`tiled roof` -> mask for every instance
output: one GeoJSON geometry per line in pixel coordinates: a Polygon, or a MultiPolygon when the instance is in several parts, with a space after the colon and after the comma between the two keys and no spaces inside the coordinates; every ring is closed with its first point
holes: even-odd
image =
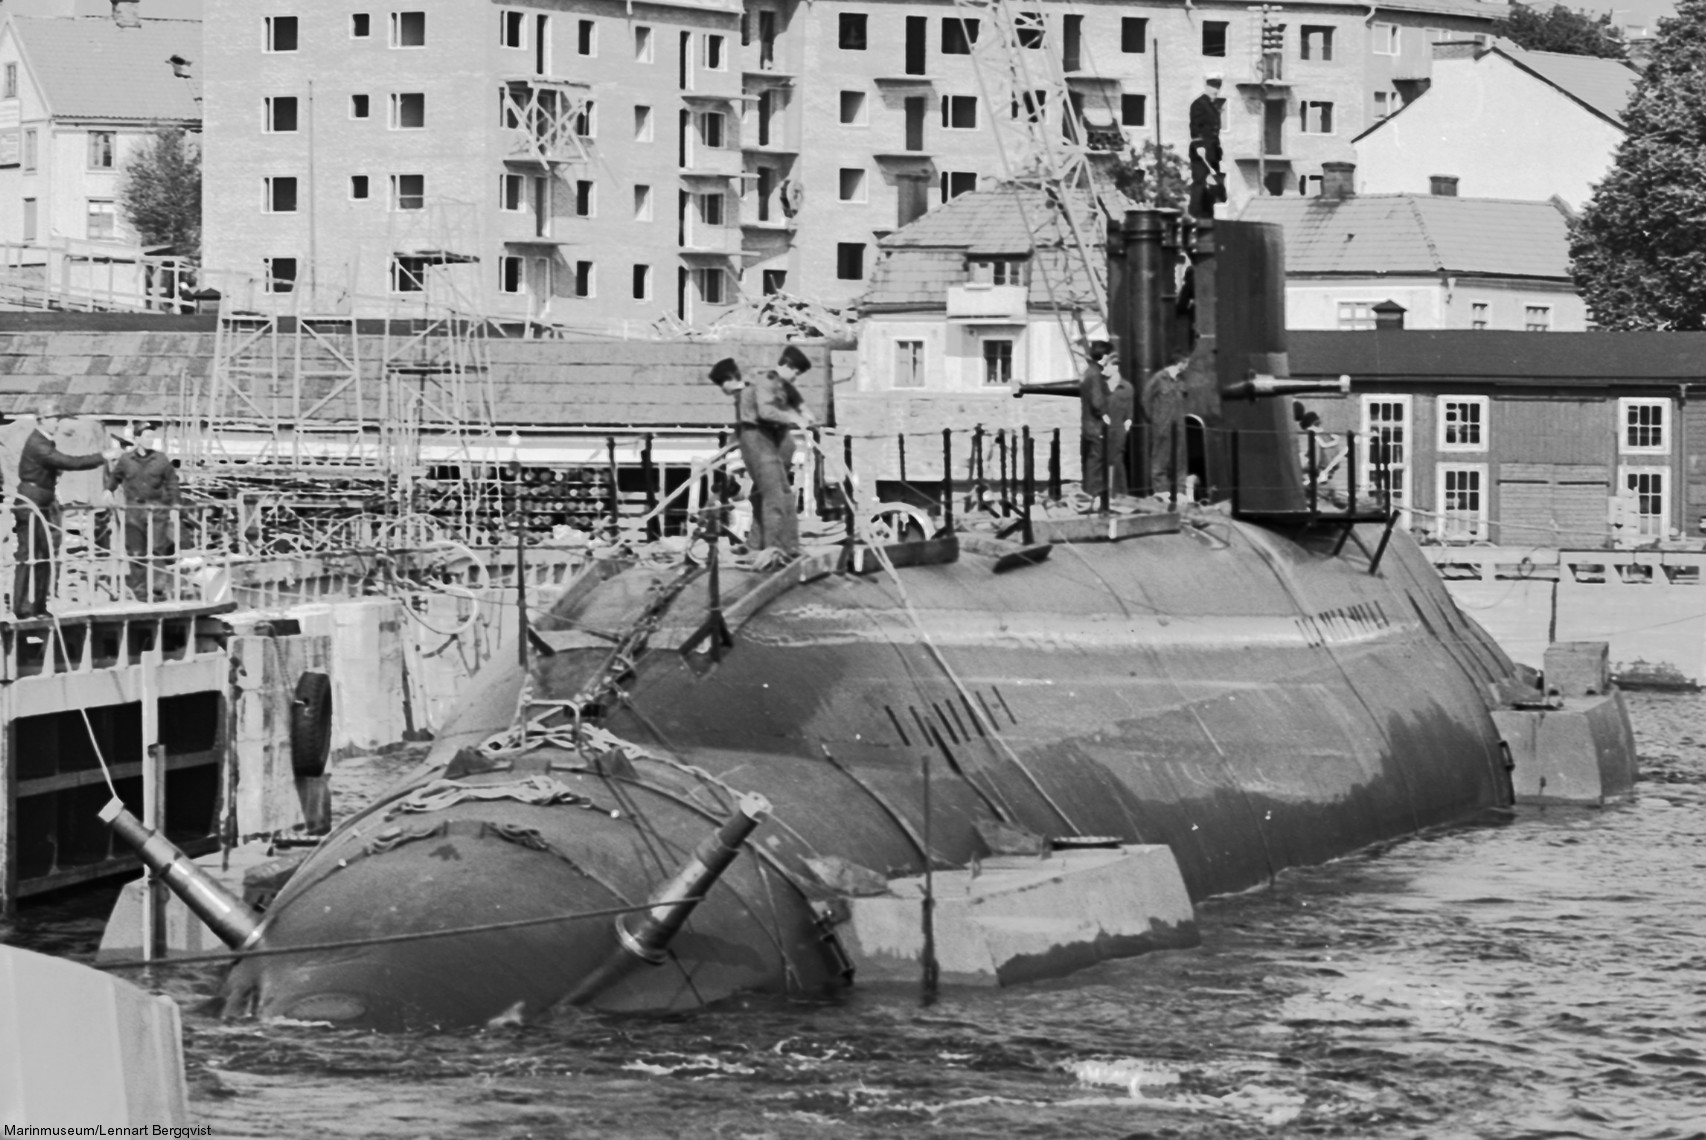
{"type": "MultiPolygon", "coordinates": [[[[500,340],[488,341],[488,363],[497,420],[503,425],[574,430],[670,428],[723,429],[731,422],[730,399],[706,379],[713,362],[731,355],[748,371],[773,364],[782,342],[689,342],[500,340]]],[[[115,417],[158,417],[179,406],[182,377],[205,378],[211,367],[214,333],[199,331],[66,332],[62,331],[0,333],[0,415],[25,411],[39,394],[59,395],[71,413],[115,417]]],[[[795,384],[820,419],[832,418],[831,352],[821,344],[800,345],[814,366],[795,384]]],[[[304,383],[311,400],[327,394],[338,382],[332,361],[304,364],[327,372],[304,383]]],[[[353,417],[352,389],[347,387],[322,410],[327,418],[353,417]]],[[[277,414],[289,415],[289,397],[281,395],[271,407],[277,414]]],[[[378,365],[375,360],[366,367],[371,379],[378,365]]]]}
{"type": "Polygon", "coordinates": [[[196,63],[202,58],[200,21],[143,19],[137,28],[121,28],[109,17],[64,18],[16,16],[11,19],[30,70],[43,91],[50,113],[57,118],[133,120],[197,121],[202,117],[199,79],[176,77],[168,60],[174,54],[196,63]]]}
{"type": "Polygon", "coordinates": [[[1623,114],[1639,73],[1625,61],[1559,53],[1527,51],[1502,38],[1496,45],[1496,50],[1550,84],[1621,126],[1623,114]]]}
{"type": "Polygon", "coordinates": [[[1706,384],[1706,332],[1524,332],[1487,330],[1311,331],[1293,330],[1287,334],[1291,375],[1300,378],[1349,374],[1354,383],[1422,384],[1480,382],[1494,386],[1602,387],[1607,386],[1673,385],[1682,381],[1706,384]]]}
{"type": "MultiPolygon", "coordinates": [[[[1062,214],[1042,189],[1002,185],[963,194],[885,237],[878,243],[884,255],[872,269],[870,285],[860,304],[867,309],[926,308],[943,306],[947,287],[965,283],[967,258],[1031,257],[1030,302],[1034,305],[1089,301],[1087,288],[1068,288],[1067,283],[1077,276],[1077,260],[1067,249],[1072,234],[1062,214]]],[[[1096,251],[1092,256],[1099,267],[1102,258],[1100,230],[1084,235],[1096,251]]]]}
{"type": "Polygon", "coordinates": [[[1568,236],[1565,217],[1553,203],[1407,194],[1354,196],[1339,200],[1320,197],[1261,197],[1250,200],[1241,216],[1243,220],[1279,223],[1285,230],[1287,275],[1343,275],[1430,273],[1569,279],[1568,236]]]}
{"type": "Polygon", "coordinates": [[[977,190],[960,195],[885,237],[879,244],[883,249],[912,248],[951,248],[986,256],[1017,256],[1029,254],[1035,247],[1060,246],[1071,235],[1050,195],[1041,189],[1006,185],[977,190]]]}

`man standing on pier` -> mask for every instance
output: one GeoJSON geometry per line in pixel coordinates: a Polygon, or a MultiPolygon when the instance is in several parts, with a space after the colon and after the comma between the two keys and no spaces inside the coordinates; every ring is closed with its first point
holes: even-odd
{"type": "Polygon", "coordinates": [[[57,482],[61,471],[91,470],[118,456],[117,449],[86,455],[66,455],[57,449],[50,434],[64,417],[57,401],[45,400],[36,408],[36,424],[21,447],[14,512],[16,542],[12,606],[17,618],[32,618],[47,613],[47,602],[53,588],[53,566],[62,532],[62,512],[57,499],[57,482]]]}
{"type": "Polygon", "coordinates": [[[108,490],[123,488],[125,546],[128,557],[127,586],[138,601],[164,601],[169,593],[164,557],[174,552],[177,538],[173,524],[181,498],[176,466],[161,452],[157,433],[149,428],[138,435],[136,446],[119,458],[109,471],[106,480],[108,490]]]}

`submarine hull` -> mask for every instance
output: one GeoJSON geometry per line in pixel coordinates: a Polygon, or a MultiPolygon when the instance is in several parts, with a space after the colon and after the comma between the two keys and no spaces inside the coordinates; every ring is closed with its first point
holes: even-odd
{"type": "Polygon", "coordinates": [[[1118,542],[1059,544],[1047,562],[1000,575],[981,557],[875,575],[832,574],[806,582],[725,570],[716,601],[737,617],[721,658],[679,650],[707,620],[713,601],[702,570],[610,566],[566,597],[544,629],[556,652],[487,676],[419,774],[327,840],[273,905],[264,939],[274,949],[492,924],[502,930],[243,961],[228,982],[235,1009],[382,1028],[473,1023],[546,1011],[620,950],[609,909],[641,906],[746,791],[765,795],[775,812],[701,903],[661,966],[639,966],[592,999],[615,1009],[676,1009],[751,989],[817,991],[845,980],[821,904],[834,893],[813,868],[830,855],[893,877],[988,856],[977,824],[996,819],[1047,837],[1101,836],[1170,846],[1193,898],[1246,888],[1289,866],[1314,863],[1510,801],[1509,782],[1489,707],[1513,666],[1454,605],[1411,541],[1399,534],[1371,574],[1380,528],[1367,527],[1335,557],[1331,541],[1282,534],[1210,512],[1178,531],[1118,542]],[[469,751],[510,730],[530,694],[591,694],[604,685],[597,749],[556,737],[469,768],[469,751]],[[611,635],[640,623],[645,636],[612,662],[611,635]],[[742,614],[741,598],[764,594],[765,605],[742,614]]]}

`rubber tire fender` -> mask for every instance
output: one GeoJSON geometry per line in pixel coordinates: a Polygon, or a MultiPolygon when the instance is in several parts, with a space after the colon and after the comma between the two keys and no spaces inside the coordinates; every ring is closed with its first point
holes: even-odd
{"type": "Polygon", "coordinates": [[[297,777],[318,777],[324,775],[329,757],[332,732],[332,689],[330,676],[321,672],[308,671],[301,674],[296,685],[291,708],[290,727],[291,762],[297,777]]]}

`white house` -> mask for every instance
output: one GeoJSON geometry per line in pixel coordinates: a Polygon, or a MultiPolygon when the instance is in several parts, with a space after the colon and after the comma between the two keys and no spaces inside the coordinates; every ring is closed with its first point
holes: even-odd
{"type": "Polygon", "coordinates": [[[1579,209],[1609,168],[1626,130],[1621,116],[1639,73],[1622,61],[1556,53],[1525,51],[1502,39],[1489,48],[1467,43],[1439,43],[1426,92],[1354,138],[1360,193],[1455,193],[1470,197],[1545,200],[1556,197],[1579,209]]]}
{"type": "MultiPolygon", "coordinates": [[[[1106,335],[1089,294],[1083,259],[1059,236],[1065,231],[1042,189],[999,185],[965,193],[879,240],[881,257],[872,270],[870,287],[860,302],[859,360],[854,391],[836,394],[838,423],[851,435],[870,442],[860,447],[862,469],[893,479],[901,434],[908,438],[909,472],[939,471],[941,429],[965,430],[979,423],[991,432],[1029,427],[1042,438],[1061,429],[1063,463],[1070,479],[1078,467],[1078,400],[1049,396],[1013,399],[1014,385],[1075,379],[1073,342],[1106,335]]],[[[1099,269],[1103,253],[1099,235],[1091,235],[1090,261],[1099,269]]]]}
{"type": "Polygon", "coordinates": [[[1404,328],[1581,332],[1587,327],[1587,311],[1570,274],[1566,209],[1558,202],[1473,198],[1411,193],[1367,195],[1351,193],[1355,168],[1330,163],[1322,196],[1253,199],[1240,216],[1245,220],[1276,223],[1283,227],[1286,253],[1286,319],[1288,329],[1352,330],[1376,328],[1376,306],[1389,301],[1402,307],[1404,328]]]}
{"type": "Polygon", "coordinates": [[[143,252],[119,210],[120,185],[126,160],[162,127],[200,129],[200,90],[192,69],[201,49],[199,21],[139,18],[134,0],[118,0],[105,15],[18,15],[9,3],[0,24],[0,250],[4,251],[2,300],[16,303],[31,286],[51,287],[62,296],[97,304],[115,297],[137,299],[151,285],[143,252]]]}

